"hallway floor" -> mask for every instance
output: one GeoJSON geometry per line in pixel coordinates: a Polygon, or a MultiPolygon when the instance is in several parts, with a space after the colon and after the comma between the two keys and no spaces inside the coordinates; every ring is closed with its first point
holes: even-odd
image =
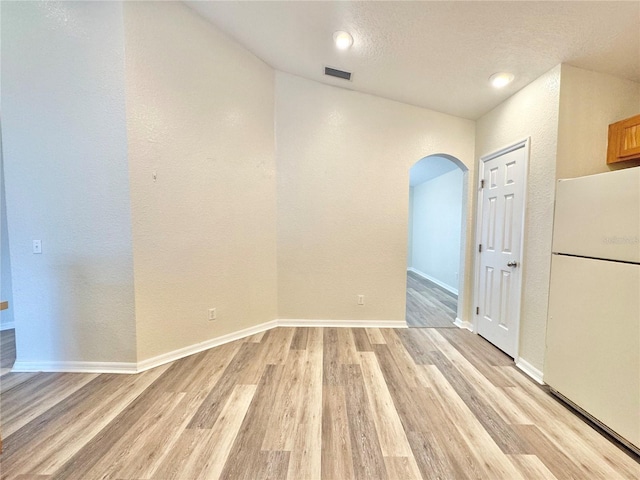
{"type": "Polygon", "coordinates": [[[453,322],[455,320],[457,312],[457,296],[434,283],[420,276],[410,270],[407,274],[407,300],[406,319],[408,327],[428,327],[433,328],[454,327],[453,322]]]}
{"type": "Polygon", "coordinates": [[[15,329],[10,329],[6,330],[0,331],[0,376],[10,371],[14,363],[16,358],[15,335],[15,329]]]}

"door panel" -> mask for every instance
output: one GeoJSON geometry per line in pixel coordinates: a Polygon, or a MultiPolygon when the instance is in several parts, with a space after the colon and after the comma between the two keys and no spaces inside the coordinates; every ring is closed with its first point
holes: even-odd
{"type": "Polygon", "coordinates": [[[490,157],[481,163],[481,173],[484,185],[479,192],[480,218],[480,250],[478,298],[477,332],[511,356],[515,356],[517,349],[521,276],[521,240],[523,220],[525,170],[526,154],[525,143],[520,147],[497,156],[490,157]]]}

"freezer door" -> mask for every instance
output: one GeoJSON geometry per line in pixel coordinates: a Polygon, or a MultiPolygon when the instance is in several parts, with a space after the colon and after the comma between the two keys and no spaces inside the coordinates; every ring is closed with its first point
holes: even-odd
{"type": "Polygon", "coordinates": [[[617,171],[566,180],[559,180],[557,185],[553,240],[553,252],[639,263],[640,259],[640,166],[617,171]]]}
{"type": "Polygon", "coordinates": [[[640,265],[629,264],[557,255],[553,255],[544,378],[546,383],[640,449],[640,297],[640,265]]]}

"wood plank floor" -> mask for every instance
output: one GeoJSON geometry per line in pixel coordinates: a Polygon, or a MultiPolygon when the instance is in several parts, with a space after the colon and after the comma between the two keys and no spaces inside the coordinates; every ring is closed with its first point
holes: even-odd
{"type": "Polygon", "coordinates": [[[137,375],[10,373],[0,377],[2,428],[5,449],[0,457],[1,479],[293,479],[506,479],[639,479],[639,460],[599,433],[515,368],[511,359],[474,334],[458,329],[279,328],[178,360],[137,375]]]}
{"type": "Polygon", "coordinates": [[[434,283],[408,270],[407,276],[406,319],[408,327],[422,327],[437,328],[454,327],[453,323],[457,314],[457,296],[434,283]]]}
{"type": "Polygon", "coordinates": [[[8,372],[14,364],[16,358],[15,335],[15,329],[10,329],[6,330],[0,331],[0,375],[8,372]]]}

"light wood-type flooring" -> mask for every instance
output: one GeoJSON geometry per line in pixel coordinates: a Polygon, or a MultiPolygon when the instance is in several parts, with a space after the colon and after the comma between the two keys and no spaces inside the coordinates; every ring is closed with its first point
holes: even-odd
{"type": "Polygon", "coordinates": [[[457,311],[457,296],[434,283],[408,270],[407,275],[406,314],[406,319],[408,327],[454,327],[453,323],[456,317],[457,311]]]}
{"type": "Polygon", "coordinates": [[[478,336],[461,329],[278,328],[170,363],[137,375],[34,373],[8,373],[0,378],[4,451],[0,457],[3,479],[218,479],[367,479],[601,479],[638,479],[640,468],[637,459],[599,433],[515,368],[512,361],[478,336]]]}
{"type": "Polygon", "coordinates": [[[0,376],[8,372],[14,364],[16,356],[15,337],[15,329],[7,329],[9,330],[0,331],[0,376]]]}

